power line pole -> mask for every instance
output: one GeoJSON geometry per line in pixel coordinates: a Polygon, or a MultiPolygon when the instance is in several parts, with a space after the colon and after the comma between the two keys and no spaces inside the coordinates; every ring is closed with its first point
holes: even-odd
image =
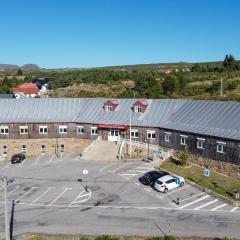
{"type": "Polygon", "coordinates": [[[8,179],[7,176],[3,176],[2,178],[4,189],[4,200],[5,216],[5,238],[6,240],[10,240],[9,228],[8,211],[8,197],[7,193],[8,189],[8,184],[14,180],[12,179],[8,179]]]}
{"type": "Polygon", "coordinates": [[[221,82],[220,91],[220,96],[223,96],[223,79],[221,77],[221,81],[220,79],[221,82]]]}

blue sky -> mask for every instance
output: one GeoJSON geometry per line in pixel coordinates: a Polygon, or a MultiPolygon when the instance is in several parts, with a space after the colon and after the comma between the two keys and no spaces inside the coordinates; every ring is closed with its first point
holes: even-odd
{"type": "Polygon", "coordinates": [[[42,67],[88,67],[145,63],[173,62],[184,61],[192,62],[222,60],[227,53],[233,54],[235,58],[240,59],[240,0],[234,0],[20,0],[0,0],[0,63],[8,63],[22,65],[26,63],[35,63],[42,67]]]}

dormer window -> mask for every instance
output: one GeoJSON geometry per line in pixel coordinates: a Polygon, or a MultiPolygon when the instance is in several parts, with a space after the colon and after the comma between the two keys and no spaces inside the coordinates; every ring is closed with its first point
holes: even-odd
{"type": "Polygon", "coordinates": [[[113,110],[113,106],[111,105],[105,105],[105,111],[108,112],[112,112],[113,110]]]}
{"type": "Polygon", "coordinates": [[[135,107],[134,105],[134,112],[141,113],[142,111],[142,107],[140,105],[136,105],[135,107]]]}
{"type": "Polygon", "coordinates": [[[145,100],[140,100],[136,101],[133,105],[132,110],[133,108],[133,112],[138,113],[143,113],[147,110],[148,104],[149,103],[145,100]]]}
{"type": "Polygon", "coordinates": [[[117,107],[119,103],[118,104],[118,100],[107,100],[104,104],[104,111],[107,112],[114,112],[117,107]]]}

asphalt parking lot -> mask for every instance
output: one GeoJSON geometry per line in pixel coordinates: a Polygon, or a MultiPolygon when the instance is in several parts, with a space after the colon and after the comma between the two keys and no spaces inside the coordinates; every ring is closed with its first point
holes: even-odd
{"type": "MultiPolygon", "coordinates": [[[[121,235],[163,235],[171,231],[171,234],[185,236],[205,236],[220,237],[225,236],[240,237],[240,209],[218,199],[187,184],[183,187],[172,190],[165,194],[156,191],[149,186],[142,185],[138,180],[140,176],[153,169],[152,164],[144,161],[122,163],[118,162],[82,161],[77,153],[72,153],[64,156],[60,159],[53,156],[43,156],[33,159],[28,159],[20,164],[0,163],[0,174],[6,173],[8,177],[14,178],[14,182],[9,185],[8,194],[11,228],[14,234],[29,232],[63,233],[103,234],[107,233],[121,235]],[[180,205],[176,204],[176,198],[180,198],[180,205]],[[88,175],[83,174],[84,169],[88,169],[88,175]],[[77,181],[82,178],[82,182],[77,181]]],[[[0,185],[0,204],[3,206],[3,189],[0,185]]],[[[1,207],[0,222],[4,222],[3,207],[1,207]]],[[[0,232],[3,233],[4,227],[1,223],[0,232]]]]}

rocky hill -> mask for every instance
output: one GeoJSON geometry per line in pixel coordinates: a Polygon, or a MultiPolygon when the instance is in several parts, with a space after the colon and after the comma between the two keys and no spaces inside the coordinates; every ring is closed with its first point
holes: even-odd
{"type": "Polygon", "coordinates": [[[11,64],[0,64],[0,70],[10,70],[21,69],[32,70],[36,70],[40,69],[38,65],[34,64],[26,64],[22,66],[15,65],[11,64]]]}

